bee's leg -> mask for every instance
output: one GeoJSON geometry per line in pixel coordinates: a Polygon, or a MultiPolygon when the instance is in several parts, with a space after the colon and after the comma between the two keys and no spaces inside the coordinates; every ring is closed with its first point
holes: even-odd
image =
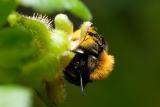
{"type": "Polygon", "coordinates": [[[84,90],[83,83],[83,79],[81,74],[79,70],[80,78],[80,86],[82,94],[84,95],[84,90]]]}

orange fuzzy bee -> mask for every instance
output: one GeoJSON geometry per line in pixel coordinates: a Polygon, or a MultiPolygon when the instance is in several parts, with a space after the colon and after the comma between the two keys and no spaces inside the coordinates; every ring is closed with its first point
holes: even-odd
{"type": "Polygon", "coordinates": [[[100,80],[106,78],[111,71],[114,63],[114,59],[113,56],[109,55],[107,51],[105,50],[105,46],[106,46],[104,38],[97,33],[94,27],[91,22],[86,22],[80,27],[82,28],[78,30],[71,35],[71,38],[73,47],[72,52],[76,53],[75,54],[74,58],[71,60],[70,64],[66,67],[64,71],[63,70],[66,80],[75,85],[80,86],[83,93],[83,87],[85,87],[87,83],[88,83],[95,80],[100,80]]]}

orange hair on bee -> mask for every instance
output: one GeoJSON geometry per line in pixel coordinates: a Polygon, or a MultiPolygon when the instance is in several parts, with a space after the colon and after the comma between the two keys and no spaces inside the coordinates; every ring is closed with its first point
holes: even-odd
{"type": "Polygon", "coordinates": [[[90,77],[89,76],[90,80],[98,80],[105,79],[109,74],[112,70],[114,62],[114,57],[112,55],[108,55],[108,53],[104,50],[99,54],[98,61],[99,59],[98,66],[94,69],[96,70],[92,71],[91,70],[90,77]]]}

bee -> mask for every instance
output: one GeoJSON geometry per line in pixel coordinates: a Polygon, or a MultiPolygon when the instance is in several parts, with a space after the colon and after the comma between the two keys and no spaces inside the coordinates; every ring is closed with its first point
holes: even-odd
{"type": "Polygon", "coordinates": [[[74,49],[71,51],[75,53],[75,55],[69,64],[65,69],[63,72],[66,80],[75,85],[81,87],[81,91],[83,92],[85,86],[89,83],[96,80],[100,80],[106,78],[108,75],[112,70],[114,62],[114,60],[113,56],[109,55],[106,49],[106,44],[104,38],[100,35],[97,32],[95,28],[91,22],[86,22],[80,27],[82,28],[74,32],[71,36],[71,37],[73,41],[73,45],[74,49]]]}

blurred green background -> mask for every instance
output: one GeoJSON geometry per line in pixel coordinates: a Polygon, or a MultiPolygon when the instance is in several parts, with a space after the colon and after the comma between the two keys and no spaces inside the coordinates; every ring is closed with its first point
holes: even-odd
{"type": "Polygon", "coordinates": [[[66,85],[67,93],[67,97],[65,101],[60,107],[160,107],[160,45],[160,0],[83,0],[90,10],[93,15],[93,23],[97,26],[98,31],[101,35],[105,36],[107,42],[109,46],[109,52],[115,56],[115,64],[114,69],[108,79],[101,81],[94,82],[88,85],[85,90],[86,95],[82,96],[79,88],[69,84],[66,85]]]}

